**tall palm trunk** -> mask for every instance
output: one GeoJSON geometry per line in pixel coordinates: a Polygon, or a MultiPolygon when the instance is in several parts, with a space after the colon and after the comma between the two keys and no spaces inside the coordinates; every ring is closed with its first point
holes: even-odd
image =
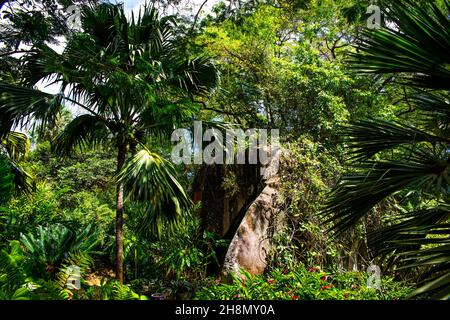
{"type": "MultiPolygon", "coordinates": [[[[116,276],[120,283],[123,284],[124,271],[123,270],[123,199],[123,195],[124,195],[122,182],[118,182],[116,189],[116,276]]],[[[127,149],[126,144],[119,140],[118,144],[117,165],[117,173],[119,173],[124,165],[127,149]]]]}

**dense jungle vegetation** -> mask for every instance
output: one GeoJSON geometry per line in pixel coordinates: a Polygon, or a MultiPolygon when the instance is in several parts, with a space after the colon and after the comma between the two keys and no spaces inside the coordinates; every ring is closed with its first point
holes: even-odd
{"type": "MultiPolygon", "coordinates": [[[[450,1],[388,0],[327,0],[127,1],[123,3],[89,0],[0,0],[0,299],[47,299],[146,300],[163,293],[165,299],[338,299],[450,299],[450,99],[450,1]],[[175,128],[192,128],[194,121],[202,121],[204,126],[279,129],[282,153],[279,171],[280,183],[276,206],[285,223],[274,233],[264,272],[256,275],[244,270],[225,279],[213,266],[221,263],[220,253],[230,245],[230,239],[204,226],[201,201],[194,200],[194,184],[204,164],[179,164],[171,162],[171,134],[175,128]],[[73,266],[78,267],[80,285],[72,284],[73,266]],[[73,16],[66,8],[77,8],[79,16],[73,16]],[[375,265],[379,282],[373,285],[375,265]]],[[[226,180],[213,182],[233,193],[235,178],[232,173],[226,180]]]]}

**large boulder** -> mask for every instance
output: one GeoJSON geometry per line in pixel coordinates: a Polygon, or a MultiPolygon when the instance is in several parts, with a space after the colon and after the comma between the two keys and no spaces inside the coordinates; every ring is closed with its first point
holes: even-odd
{"type": "Polygon", "coordinates": [[[282,223],[278,214],[279,211],[276,204],[279,191],[279,184],[278,168],[281,151],[278,150],[267,167],[264,171],[262,181],[265,187],[248,208],[233,237],[225,257],[222,272],[225,275],[231,272],[239,274],[241,269],[245,269],[252,274],[258,274],[263,272],[267,265],[266,260],[267,254],[272,245],[272,237],[282,223]]]}
{"type": "Polygon", "coordinates": [[[236,164],[230,165],[204,165],[199,172],[195,181],[192,195],[194,202],[201,201],[202,205],[200,215],[203,229],[214,232],[224,239],[230,240],[230,246],[226,248],[219,248],[216,252],[220,265],[211,264],[209,270],[212,274],[221,270],[224,275],[230,272],[239,272],[241,267],[252,273],[261,273],[266,266],[266,256],[271,244],[272,233],[281,222],[275,220],[277,211],[276,204],[279,188],[278,166],[280,159],[281,151],[277,150],[272,157],[270,163],[264,167],[248,164],[240,165],[236,164]]]}

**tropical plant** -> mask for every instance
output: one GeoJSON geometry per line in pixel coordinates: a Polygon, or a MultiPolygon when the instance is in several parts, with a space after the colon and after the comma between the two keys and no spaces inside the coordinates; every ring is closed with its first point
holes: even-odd
{"type": "Polygon", "coordinates": [[[0,100],[1,122],[10,125],[20,123],[32,117],[43,126],[53,122],[64,100],[85,112],[72,120],[55,140],[54,149],[59,155],[71,155],[76,148],[112,141],[117,151],[116,234],[116,268],[118,280],[123,283],[123,211],[124,193],[134,199],[145,202],[149,213],[156,223],[165,220],[173,223],[190,205],[190,201],[182,187],[176,180],[170,163],[145,147],[148,135],[160,136],[173,129],[174,125],[198,112],[199,107],[188,98],[196,94],[205,93],[216,84],[217,76],[215,70],[207,57],[191,58],[173,31],[173,17],[168,16],[160,18],[156,9],[146,5],[136,18],[133,13],[128,21],[125,15],[123,5],[103,3],[96,6],[83,6],[81,20],[83,32],[74,32],[68,38],[67,45],[61,55],[45,44],[36,45],[23,59],[27,70],[21,85],[0,82],[0,100]],[[33,85],[44,79],[60,86],[60,93],[53,95],[34,89],[33,85]],[[126,162],[128,152],[133,156],[126,162]]]}
{"type": "Polygon", "coordinates": [[[0,251],[0,300],[29,300],[27,299],[39,300],[43,299],[60,300],[72,299],[77,297],[68,284],[73,274],[73,266],[77,266],[80,278],[85,275],[90,269],[93,264],[93,260],[87,252],[79,251],[73,251],[67,255],[55,276],[52,280],[40,278],[34,273],[34,268],[33,261],[29,259],[28,254],[21,245],[19,241],[10,241],[8,246],[0,251]]]}
{"type": "Polygon", "coordinates": [[[0,157],[0,205],[6,203],[7,201],[10,197],[12,193],[14,187],[13,182],[13,176],[9,163],[6,159],[5,157],[0,157]]]}
{"type": "Polygon", "coordinates": [[[15,188],[20,191],[28,192],[34,189],[34,180],[32,175],[23,169],[19,162],[27,153],[30,146],[29,140],[26,134],[14,131],[6,131],[0,134],[0,157],[4,158],[7,162],[12,175],[15,188]]]}
{"type": "Polygon", "coordinates": [[[394,195],[406,201],[411,194],[419,194],[425,202],[415,210],[402,213],[384,227],[369,234],[368,239],[374,253],[386,257],[395,257],[400,268],[425,267],[425,282],[412,296],[427,293],[437,299],[448,299],[450,295],[450,252],[449,239],[450,205],[449,201],[450,167],[449,149],[450,145],[448,126],[450,119],[449,91],[450,87],[450,23],[449,19],[450,1],[444,1],[447,8],[443,10],[433,3],[419,5],[407,0],[393,3],[384,13],[389,24],[378,30],[366,30],[351,61],[356,70],[363,73],[388,74],[398,82],[417,92],[407,97],[409,104],[413,106],[419,120],[412,124],[372,119],[354,122],[342,132],[350,149],[349,153],[356,171],[345,174],[334,190],[325,210],[334,224],[336,234],[342,234],[371,212],[374,207],[385,199],[394,195]]]}
{"type": "Polygon", "coordinates": [[[181,232],[177,232],[177,238],[170,239],[160,246],[161,253],[165,253],[159,263],[162,268],[166,271],[166,276],[175,275],[178,280],[184,278],[192,280],[196,278],[200,279],[206,277],[207,273],[207,266],[212,262],[219,264],[216,254],[217,248],[229,246],[228,240],[219,239],[218,235],[207,230],[201,231],[200,222],[197,217],[189,217],[184,223],[181,232]]]}
{"type": "Polygon", "coordinates": [[[74,296],[76,299],[85,300],[83,299],[96,300],[149,300],[145,295],[141,295],[133,291],[129,286],[121,284],[116,280],[107,279],[103,279],[99,286],[92,286],[88,287],[82,292],[74,296]]]}
{"type": "Polygon", "coordinates": [[[91,226],[78,230],[72,230],[59,224],[46,227],[38,226],[36,232],[22,235],[20,240],[26,251],[26,256],[33,275],[43,279],[54,279],[62,265],[64,261],[68,258],[70,254],[78,253],[85,254],[92,254],[98,242],[96,234],[91,226]]]}
{"type": "Polygon", "coordinates": [[[8,247],[4,248],[0,251],[0,299],[13,299],[21,297],[22,298],[26,297],[27,289],[25,293],[22,286],[25,282],[27,276],[23,267],[25,259],[24,253],[18,241],[11,241],[8,247]]]}
{"type": "Polygon", "coordinates": [[[395,300],[405,298],[412,289],[403,283],[395,282],[390,278],[382,278],[380,282],[380,290],[367,287],[368,274],[355,272],[340,272],[332,273],[324,271],[317,267],[307,268],[301,263],[291,268],[276,268],[259,275],[253,275],[245,271],[241,271],[241,277],[231,273],[231,283],[214,284],[203,288],[197,292],[195,299],[222,300],[337,300],[379,300],[388,299],[395,300]]]}

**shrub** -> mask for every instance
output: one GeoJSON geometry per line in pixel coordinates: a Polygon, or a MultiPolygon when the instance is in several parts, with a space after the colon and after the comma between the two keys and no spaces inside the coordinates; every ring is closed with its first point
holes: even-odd
{"type": "Polygon", "coordinates": [[[349,272],[333,273],[325,272],[318,268],[306,268],[302,263],[291,269],[276,268],[269,272],[261,275],[252,275],[242,270],[243,279],[233,274],[233,280],[231,284],[222,283],[206,287],[197,292],[195,299],[214,300],[334,300],[356,300],[403,299],[411,292],[411,288],[400,282],[395,282],[389,277],[381,277],[381,290],[367,287],[366,282],[369,275],[359,272],[349,272]]]}

